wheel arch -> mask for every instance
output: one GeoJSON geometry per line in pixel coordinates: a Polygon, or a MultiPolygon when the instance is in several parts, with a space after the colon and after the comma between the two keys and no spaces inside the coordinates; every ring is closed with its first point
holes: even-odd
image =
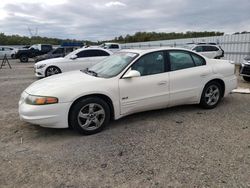
{"type": "Polygon", "coordinates": [[[108,105],[110,109],[110,119],[114,119],[114,107],[112,99],[108,96],[107,95],[98,93],[93,93],[95,94],[90,94],[79,97],[76,99],[74,101],[70,106],[68,113],[68,122],[69,120],[69,116],[72,109],[75,104],[79,101],[85,98],[94,97],[100,98],[106,102],[107,102],[108,105]]]}
{"type": "Polygon", "coordinates": [[[213,78],[215,79],[211,79],[211,80],[207,82],[203,88],[202,93],[204,89],[209,83],[213,82],[216,82],[220,84],[221,85],[222,93],[222,97],[224,97],[225,91],[225,83],[222,79],[218,78],[213,78]]]}
{"type": "Polygon", "coordinates": [[[45,70],[44,73],[47,78],[47,74],[46,76],[47,73],[47,70],[51,67],[55,67],[59,69],[60,73],[62,73],[62,72],[61,68],[57,66],[52,64],[53,65],[47,65],[45,70]]]}

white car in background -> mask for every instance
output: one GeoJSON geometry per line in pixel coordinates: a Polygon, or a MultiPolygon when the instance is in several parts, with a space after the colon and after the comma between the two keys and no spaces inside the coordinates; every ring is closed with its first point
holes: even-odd
{"type": "Polygon", "coordinates": [[[10,47],[4,46],[0,46],[0,59],[3,59],[6,54],[7,58],[13,58],[17,50],[17,49],[10,47]]]}
{"type": "Polygon", "coordinates": [[[102,48],[107,49],[113,52],[116,52],[121,50],[121,45],[118,43],[104,43],[99,46],[102,48]]]}
{"type": "Polygon", "coordinates": [[[185,46],[186,48],[191,49],[191,50],[199,53],[202,54],[202,55],[212,59],[219,59],[223,57],[224,57],[224,51],[220,46],[213,44],[193,44],[185,46]]]}
{"type": "Polygon", "coordinates": [[[123,50],[114,54],[101,62],[86,70],[73,71],[67,73],[46,78],[35,82],[28,87],[21,95],[19,103],[19,112],[21,120],[46,127],[57,128],[65,128],[70,127],[84,134],[92,134],[101,131],[106,124],[112,119],[118,119],[127,115],[143,111],[164,108],[178,105],[191,104],[200,104],[202,107],[210,109],[216,107],[222,98],[228,95],[237,85],[237,79],[235,75],[235,65],[226,60],[209,59],[189,50],[174,48],[165,48],[161,49],[139,50],[123,50]]]}
{"type": "Polygon", "coordinates": [[[36,77],[45,77],[60,73],[74,70],[78,70],[85,69],[93,65],[106,58],[112,54],[112,52],[108,50],[99,48],[80,48],[68,54],[67,56],[58,58],[49,59],[41,61],[40,61],[34,65],[35,73],[36,77]]]}

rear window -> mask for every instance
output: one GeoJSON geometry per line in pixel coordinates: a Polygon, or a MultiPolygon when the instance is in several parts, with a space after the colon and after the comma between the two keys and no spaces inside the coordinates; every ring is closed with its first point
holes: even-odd
{"type": "Polygon", "coordinates": [[[206,64],[205,59],[204,59],[201,57],[195,54],[191,53],[191,55],[193,59],[196,66],[206,65],[204,64],[206,64]]]}

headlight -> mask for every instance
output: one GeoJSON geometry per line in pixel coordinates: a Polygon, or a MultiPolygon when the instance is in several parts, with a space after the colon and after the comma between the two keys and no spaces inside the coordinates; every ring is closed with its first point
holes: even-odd
{"type": "Polygon", "coordinates": [[[41,69],[45,67],[47,65],[45,64],[40,64],[42,65],[38,65],[37,64],[36,69],[41,69]]]}
{"type": "Polygon", "coordinates": [[[32,105],[40,105],[53,104],[58,103],[58,98],[54,97],[42,96],[28,95],[25,100],[25,103],[32,105]]]}

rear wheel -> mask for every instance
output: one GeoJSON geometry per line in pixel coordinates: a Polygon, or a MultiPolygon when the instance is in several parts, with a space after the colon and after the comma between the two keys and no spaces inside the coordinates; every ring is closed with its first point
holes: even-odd
{"type": "Polygon", "coordinates": [[[250,82],[250,77],[243,76],[243,79],[248,82],[250,82]]]}
{"type": "Polygon", "coordinates": [[[58,67],[54,66],[51,66],[47,68],[45,72],[45,75],[46,77],[61,73],[61,71],[58,67]]]}
{"type": "Polygon", "coordinates": [[[20,61],[23,62],[28,62],[28,56],[25,55],[21,55],[20,57],[20,61]]]}
{"type": "Polygon", "coordinates": [[[88,98],[82,99],[75,104],[72,108],[69,115],[69,125],[75,130],[83,134],[89,135],[92,134],[99,132],[109,123],[110,117],[110,109],[107,103],[103,100],[99,98],[95,97],[90,97],[92,98],[88,98]]]}
{"type": "Polygon", "coordinates": [[[211,109],[217,106],[217,105],[220,101],[222,97],[222,92],[221,85],[217,82],[215,81],[211,81],[213,82],[209,82],[205,87],[202,94],[200,104],[203,108],[211,109]]]}

